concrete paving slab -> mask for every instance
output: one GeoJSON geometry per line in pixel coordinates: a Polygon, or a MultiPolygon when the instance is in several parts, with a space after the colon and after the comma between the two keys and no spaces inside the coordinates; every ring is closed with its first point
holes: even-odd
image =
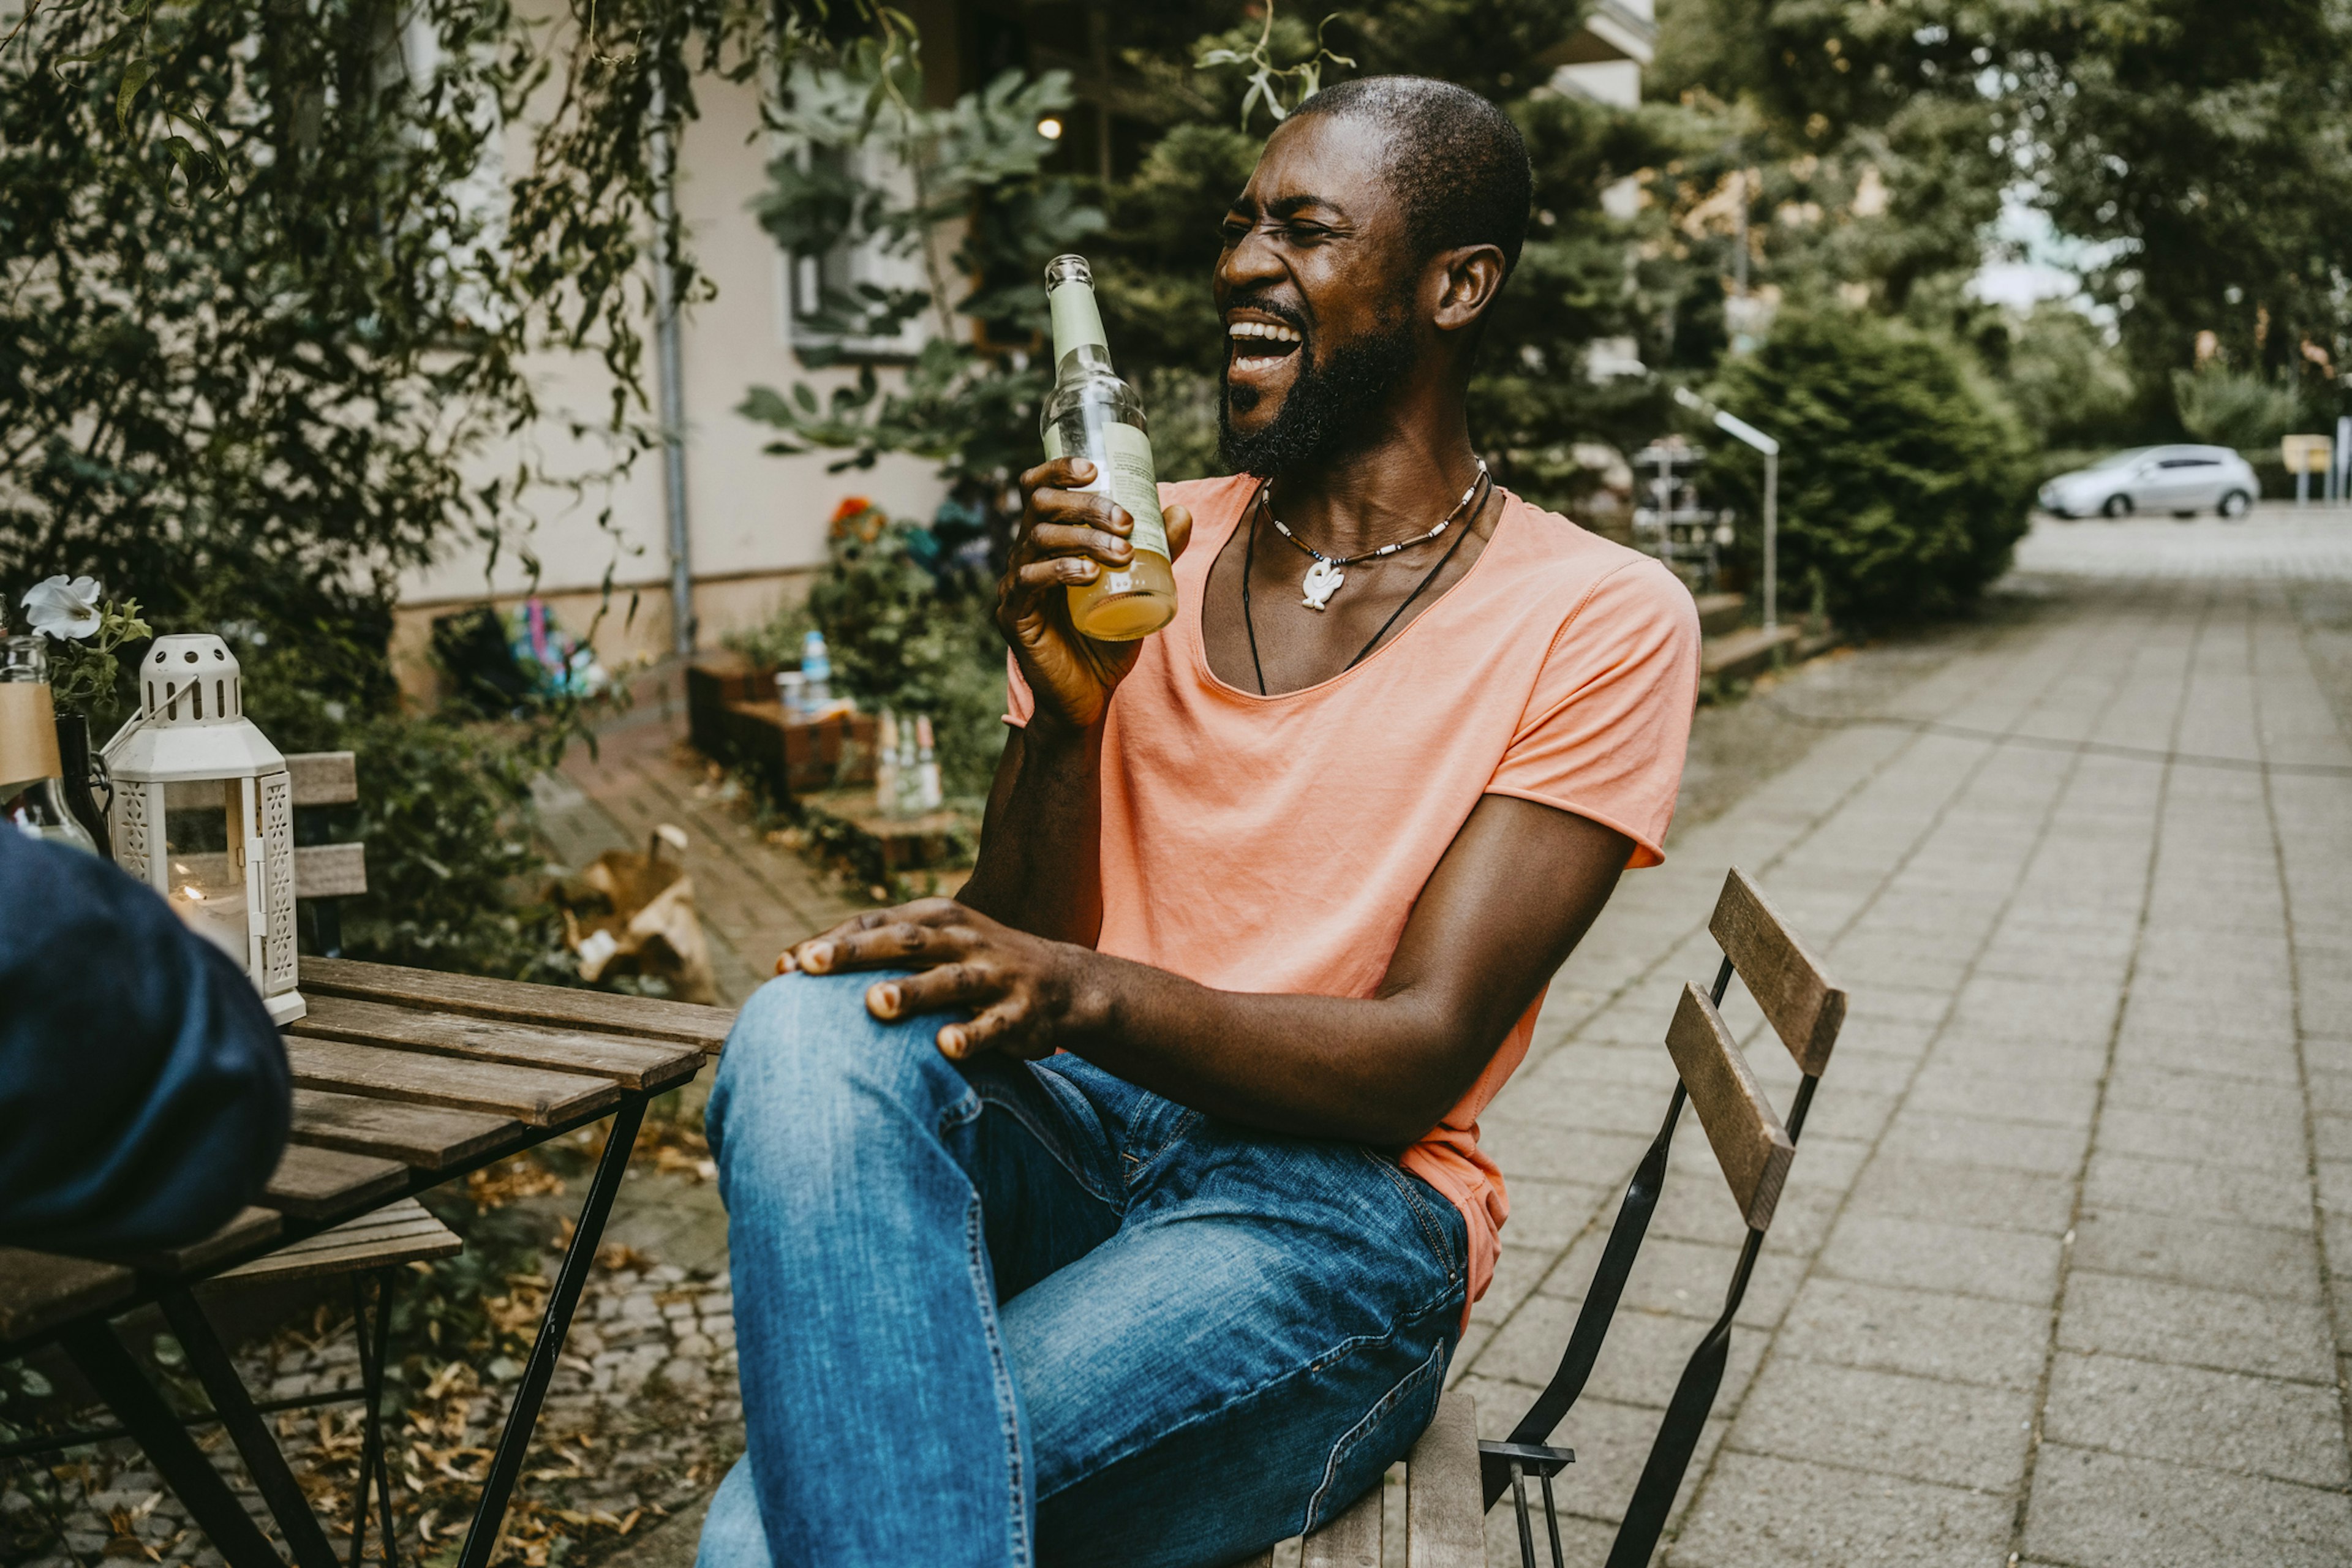
{"type": "Polygon", "coordinates": [[[1816,1275],[1803,1285],[1775,1338],[1775,1355],[2031,1392],[2042,1381],[2051,1312],[2040,1306],[1853,1282],[1816,1275]]]}
{"type": "Polygon", "coordinates": [[[1998,1495],[1763,1456],[1722,1452],[1666,1558],[1673,1568],[1811,1568],[1832,1563],[1843,1568],[2001,1562],[2008,1547],[2013,1503],[1998,1495]]]}
{"type": "Polygon", "coordinates": [[[2117,1356],[2061,1352],[2053,1361],[2042,1430],[2047,1440],[2184,1464],[2229,1469],[2318,1487],[2345,1487],[2352,1479],[2341,1436],[2343,1415],[2338,1391],[2332,1387],[2171,1365],[2117,1356]]]}
{"type": "Polygon", "coordinates": [[[2336,1349],[2325,1313],[2314,1304],[2076,1269],[2070,1279],[2057,1342],[2063,1349],[2333,1384],[2336,1349]]]}
{"type": "Polygon", "coordinates": [[[1727,1442],[1736,1451],[1815,1461],[1878,1475],[1998,1491],[2012,1490],[2023,1478],[2035,1401],[2032,1392],[1776,1358],[1762,1369],[1746,1394],[1727,1442]]]}
{"type": "Polygon", "coordinates": [[[2332,1568],[2352,1559],[2352,1499],[2344,1494],[2214,1469],[2130,1458],[2045,1442],[2037,1461],[2022,1542],[2032,1554],[2086,1568],[2332,1568]]]}
{"type": "Polygon", "coordinates": [[[2074,1184],[2066,1179],[2012,1170],[1958,1164],[1882,1149],[1864,1170],[1848,1201],[1853,1213],[1986,1227],[2026,1230],[2058,1237],[2071,1226],[2075,1198],[2074,1184]]]}
{"type": "Polygon", "coordinates": [[[1830,1278],[2045,1305],[2056,1296],[2060,1247],[2058,1239],[2045,1235],[1850,1213],[1838,1225],[1818,1259],[1818,1271],[1830,1278]]]}
{"type": "MultiPolygon", "coordinates": [[[[2077,1223],[2072,1261],[2074,1268],[2311,1302],[2321,1300],[2322,1279],[2317,1247],[2309,1226],[2252,1226],[2116,1208],[2084,1210],[2077,1223]]],[[[2297,1216],[2283,1213],[2275,1217],[2291,1222],[2297,1216]]]]}
{"type": "Polygon", "coordinates": [[[2194,1165],[2095,1150],[2089,1163],[2082,1197],[2085,1206],[2127,1208],[2267,1225],[2309,1209],[2312,1185],[2306,1177],[2281,1173],[2194,1165]]]}

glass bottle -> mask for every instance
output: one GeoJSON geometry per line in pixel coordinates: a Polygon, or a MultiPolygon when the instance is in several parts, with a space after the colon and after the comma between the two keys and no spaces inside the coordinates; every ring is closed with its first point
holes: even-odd
{"type": "Polygon", "coordinates": [[[45,640],[37,636],[0,638],[0,817],[10,829],[97,854],[97,844],[68,810],[64,796],[45,640]]]}
{"type": "Polygon", "coordinates": [[[1134,389],[1113,372],[1087,263],[1076,255],[1064,255],[1048,264],[1046,278],[1056,376],[1042,413],[1043,436],[1047,458],[1085,458],[1095,466],[1095,478],[1084,489],[1108,495],[1133,517],[1132,556],[1125,568],[1103,567],[1093,582],[1067,589],[1072,624],[1082,634],[1102,641],[1133,641],[1164,626],[1176,614],[1177,597],[1145,416],[1134,389]]]}

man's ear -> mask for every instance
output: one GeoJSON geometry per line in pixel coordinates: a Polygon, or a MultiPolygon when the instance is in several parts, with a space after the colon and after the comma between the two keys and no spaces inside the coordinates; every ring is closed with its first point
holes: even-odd
{"type": "Polygon", "coordinates": [[[1431,267],[1439,290],[1433,322],[1440,331],[1458,331],[1479,321],[1502,285],[1506,267],[1500,248],[1490,244],[1447,250],[1432,258],[1431,267]]]}

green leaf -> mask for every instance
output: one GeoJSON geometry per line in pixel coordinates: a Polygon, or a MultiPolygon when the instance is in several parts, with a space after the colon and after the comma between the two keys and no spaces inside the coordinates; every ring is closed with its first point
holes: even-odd
{"type": "Polygon", "coordinates": [[[155,62],[145,57],[132,58],[126,67],[116,98],[116,110],[119,128],[125,136],[129,136],[128,114],[133,101],[153,76],[156,68],[155,62]]]}

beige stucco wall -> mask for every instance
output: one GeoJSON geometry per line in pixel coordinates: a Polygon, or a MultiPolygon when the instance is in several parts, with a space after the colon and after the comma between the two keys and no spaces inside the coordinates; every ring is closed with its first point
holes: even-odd
{"type": "MultiPolygon", "coordinates": [[[[763,619],[823,562],[825,521],[844,496],[866,495],[891,510],[928,516],[944,491],[929,462],[887,458],[872,470],[828,474],[826,454],[776,458],[761,450],[775,432],[734,413],[751,385],[811,381],[821,392],[855,378],[855,371],[805,372],[789,346],[778,249],[749,213],[768,158],[751,86],[708,79],[697,87],[700,118],[688,123],[680,143],[678,205],[694,252],[718,294],[684,313],[681,334],[690,552],[701,644],[711,647],[729,630],[763,619]]],[[[404,576],[395,651],[404,690],[422,699],[435,689],[434,671],[423,658],[432,617],[469,602],[515,603],[534,584],[570,630],[586,631],[609,572],[617,586],[595,645],[609,665],[672,648],[669,549],[660,454],[645,453],[626,479],[581,494],[546,486],[524,498],[528,524],[497,559],[478,541],[454,541],[440,559],[404,576]],[[634,619],[626,614],[632,591],[639,597],[634,619]]],[[[558,472],[592,473],[602,455],[572,440],[566,426],[573,417],[593,428],[609,409],[610,380],[593,355],[543,358],[533,368],[545,416],[533,429],[480,457],[483,471],[511,471],[527,446],[558,472]]],[[[644,373],[651,398],[655,360],[650,322],[645,324],[644,373]]],[[[529,153],[519,134],[510,144],[509,167],[524,167],[529,153]]]]}

